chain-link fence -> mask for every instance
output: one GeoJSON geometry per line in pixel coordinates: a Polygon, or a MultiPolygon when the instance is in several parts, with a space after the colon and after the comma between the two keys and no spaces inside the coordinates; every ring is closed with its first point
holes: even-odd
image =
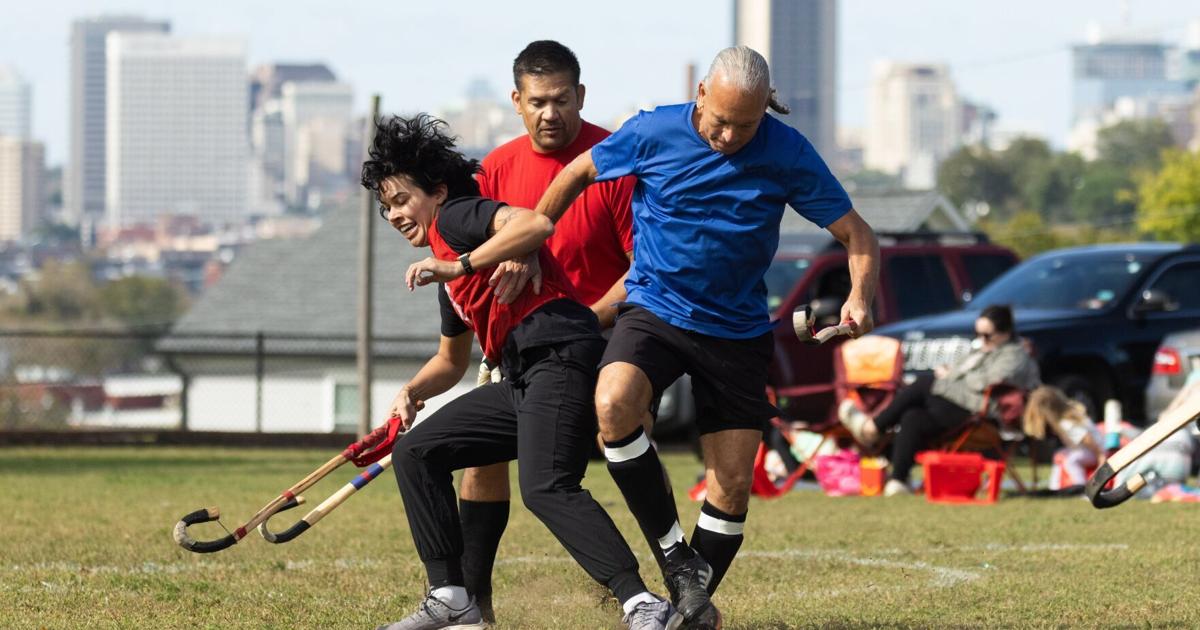
{"type": "MultiPolygon", "coordinates": [[[[359,404],[354,336],[305,336],[274,334],[172,334],[74,330],[57,332],[0,330],[0,430],[99,428],[292,433],[353,433],[357,427],[359,404]]],[[[384,413],[396,391],[436,349],[436,340],[376,338],[372,346],[376,368],[371,390],[373,417],[384,413]]]]}

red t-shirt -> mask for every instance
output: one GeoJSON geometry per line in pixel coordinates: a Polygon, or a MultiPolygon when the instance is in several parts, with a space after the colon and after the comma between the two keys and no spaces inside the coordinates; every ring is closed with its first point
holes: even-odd
{"type": "MultiPolygon", "coordinates": [[[[589,306],[597,302],[629,268],[627,253],[633,250],[631,200],[636,179],[628,176],[588,186],[558,221],[555,233],[546,243],[576,288],[580,301],[589,306]]],[[[482,197],[503,200],[510,205],[533,209],[556,175],[576,157],[610,135],[605,129],[584,121],[575,142],[560,150],[546,155],[534,151],[529,136],[521,136],[493,150],[482,162],[483,172],[478,178],[482,197]]]]}
{"type": "MultiPolygon", "coordinates": [[[[447,299],[442,305],[442,335],[455,337],[469,328],[475,331],[485,357],[498,365],[502,359],[502,352],[511,334],[521,337],[517,342],[518,350],[528,346],[547,344],[596,334],[594,316],[580,305],[575,305],[586,317],[577,326],[570,322],[544,322],[529,316],[547,305],[560,300],[574,305],[574,292],[565,274],[544,245],[539,250],[539,263],[542,269],[542,288],[539,295],[525,290],[510,305],[496,302],[494,290],[488,283],[495,266],[484,268],[445,283],[439,293],[447,299]]],[[[474,197],[462,197],[446,201],[428,230],[429,243],[435,258],[453,262],[460,254],[472,251],[488,239],[487,231],[495,212],[506,204],[489,199],[474,197]]]]}

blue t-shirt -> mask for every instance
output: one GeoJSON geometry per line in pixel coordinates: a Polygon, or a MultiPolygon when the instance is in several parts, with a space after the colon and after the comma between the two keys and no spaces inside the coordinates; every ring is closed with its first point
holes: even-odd
{"type": "Polygon", "coordinates": [[[638,179],[632,202],[634,225],[634,258],[626,283],[629,302],[642,306],[674,326],[721,338],[742,339],[761,335],[774,327],[767,306],[764,276],[777,250],[782,216],[786,203],[822,229],[840,218],[852,208],[849,196],[805,137],[771,115],[765,115],[753,139],[735,154],[725,155],[713,150],[692,125],[694,102],[641,112],[590,151],[601,181],[632,174],[638,179]]]}

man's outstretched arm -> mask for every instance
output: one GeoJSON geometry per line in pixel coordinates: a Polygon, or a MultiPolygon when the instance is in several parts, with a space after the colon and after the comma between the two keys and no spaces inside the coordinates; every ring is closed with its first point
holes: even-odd
{"type": "Polygon", "coordinates": [[[856,322],[851,337],[858,337],[871,331],[874,326],[871,309],[878,283],[880,260],[880,254],[877,240],[872,229],[855,210],[852,209],[828,227],[829,232],[847,249],[852,287],[849,295],[841,310],[841,317],[843,321],[851,320],[856,322]]]}
{"type": "Polygon", "coordinates": [[[594,182],[599,173],[594,163],[590,149],[578,156],[557,175],[544,193],[535,210],[539,213],[546,216],[556,223],[585,188],[594,182]]]}

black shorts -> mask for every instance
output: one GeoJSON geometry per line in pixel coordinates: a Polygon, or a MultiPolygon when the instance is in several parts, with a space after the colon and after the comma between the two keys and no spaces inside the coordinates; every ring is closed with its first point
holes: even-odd
{"type": "Polygon", "coordinates": [[[611,363],[622,362],[634,365],[643,371],[650,380],[655,399],[683,373],[690,374],[697,406],[697,423],[700,434],[705,434],[730,429],[746,429],[763,430],[767,422],[780,414],[766,396],[768,371],[775,347],[771,332],[750,339],[726,339],[705,335],[668,324],[640,305],[619,304],[615,327],[600,364],[602,368],[611,363]]]}

